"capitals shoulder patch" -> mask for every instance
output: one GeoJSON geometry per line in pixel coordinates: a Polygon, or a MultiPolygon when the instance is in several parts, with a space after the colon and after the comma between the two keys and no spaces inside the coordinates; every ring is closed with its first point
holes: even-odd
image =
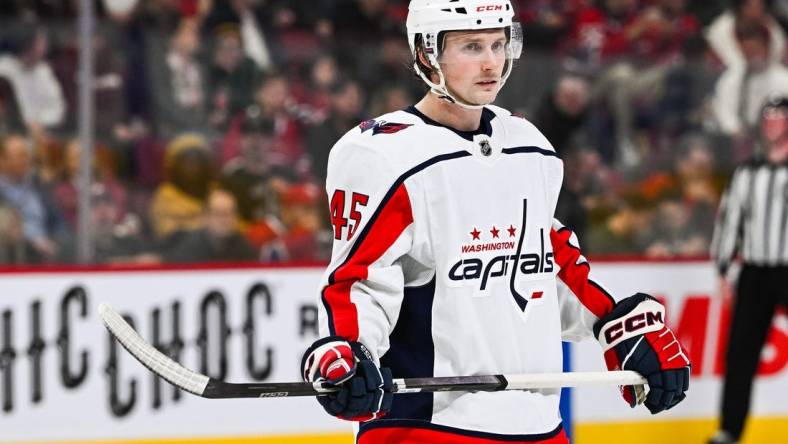
{"type": "Polygon", "coordinates": [[[410,124],[394,123],[395,122],[377,121],[373,119],[362,122],[359,126],[362,133],[372,129],[372,135],[383,134],[393,134],[403,130],[414,125],[410,124]]]}

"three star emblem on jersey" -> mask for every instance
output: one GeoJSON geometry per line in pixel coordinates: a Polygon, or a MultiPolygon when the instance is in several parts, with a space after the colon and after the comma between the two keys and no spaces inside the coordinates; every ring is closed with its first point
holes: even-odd
{"type": "Polygon", "coordinates": [[[363,133],[371,129],[373,136],[379,134],[394,134],[414,125],[401,123],[387,122],[384,120],[379,121],[372,119],[362,122],[359,127],[363,133]]]}
{"type": "MultiPolygon", "coordinates": [[[[502,229],[498,229],[496,226],[492,226],[492,228],[488,231],[493,239],[498,239],[507,236],[501,234],[502,229]]],[[[473,230],[468,232],[473,240],[481,240],[482,231],[479,231],[477,227],[474,227],[473,230]]],[[[517,229],[512,225],[508,225],[510,226],[504,230],[508,233],[508,238],[512,238],[516,237],[516,233],[517,229]]],[[[463,250],[466,250],[465,246],[463,246],[463,250]]]]}

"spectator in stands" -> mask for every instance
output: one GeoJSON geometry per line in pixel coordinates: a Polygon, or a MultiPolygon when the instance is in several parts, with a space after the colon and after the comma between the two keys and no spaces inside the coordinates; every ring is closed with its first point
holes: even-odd
{"type": "MultiPolygon", "coordinates": [[[[209,36],[214,34],[218,28],[225,27],[229,25],[237,30],[242,43],[242,53],[244,58],[253,61],[257,68],[264,71],[273,70],[274,56],[271,51],[270,36],[266,32],[266,16],[267,10],[270,6],[247,0],[232,0],[212,2],[212,8],[203,22],[204,35],[209,36]]],[[[269,2],[281,4],[285,2],[269,2]]]]}
{"type": "Polygon", "coordinates": [[[286,232],[281,239],[285,254],[282,259],[289,261],[307,262],[326,261],[330,256],[332,235],[327,234],[324,228],[324,217],[320,207],[322,193],[318,187],[310,183],[303,183],[290,186],[283,194],[281,198],[281,215],[286,232]]]}
{"type": "Polygon", "coordinates": [[[12,86],[24,121],[34,137],[43,136],[48,129],[55,128],[63,122],[66,109],[61,86],[54,74],[46,57],[48,50],[48,40],[45,28],[35,23],[22,22],[14,32],[13,53],[0,56],[0,77],[7,79],[12,86]]]}
{"type": "Polygon", "coordinates": [[[644,251],[645,241],[647,234],[647,229],[653,222],[653,210],[641,199],[630,199],[620,201],[614,211],[603,219],[602,223],[594,224],[587,234],[585,244],[588,245],[589,253],[599,255],[629,255],[638,254],[644,251]]]}
{"type": "Polygon", "coordinates": [[[371,98],[367,115],[378,116],[407,108],[410,104],[414,102],[413,97],[408,89],[404,87],[396,85],[392,85],[379,91],[371,98]]]}
{"type": "Polygon", "coordinates": [[[186,131],[206,131],[207,111],[208,105],[205,90],[205,74],[198,56],[200,41],[198,24],[192,19],[182,19],[172,34],[168,52],[164,55],[164,59],[152,64],[151,86],[155,105],[154,118],[161,136],[167,138],[186,131]]]}
{"type": "Polygon", "coordinates": [[[694,227],[705,231],[710,236],[709,229],[713,223],[716,210],[720,197],[722,181],[717,172],[714,155],[709,138],[702,134],[688,133],[680,141],[680,150],[675,162],[674,170],[676,175],[682,200],[693,217],[693,222],[694,227]]]}
{"type": "MultiPolygon", "coordinates": [[[[274,139],[268,156],[269,164],[273,167],[286,168],[299,175],[307,174],[308,170],[308,162],[304,155],[301,117],[299,108],[290,92],[288,79],[283,74],[271,74],[264,77],[254,91],[255,104],[248,109],[247,113],[254,114],[273,121],[275,125],[274,139]]],[[[234,120],[223,142],[223,159],[229,159],[235,157],[240,150],[240,125],[246,117],[240,113],[234,120]]]]}
{"type": "Polygon", "coordinates": [[[306,137],[307,152],[311,159],[312,175],[322,182],[325,178],[327,167],[328,157],[332,142],[337,140],[351,128],[360,123],[364,97],[359,84],[352,80],[343,80],[334,85],[331,92],[331,107],[326,121],[321,124],[308,129],[306,137]]]}
{"type": "Polygon", "coordinates": [[[0,77],[0,138],[12,133],[19,133],[24,131],[24,123],[12,85],[7,79],[0,77]]]}
{"type": "MultiPolygon", "coordinates": [[[[66,146],[65,151],[62,174],[55,183],[53,187],[53,195],[62,215],[73,232],[76,228],[79,199],[79,180],[81,165],[81,156],[82,150],[79,140],[74,139],[66,146]]],[[[105,192],[113,202],[117,219],[112,223],[119,223],[126,215],[128,192],[111,174],[107,174],[107,166],[100,167],[97,161],[110,155],[105,147],[96,146],[94,152],[93,182],[102,186],[105,192]]]]}
{"type": "Polygon", "coordinates": [[[308,78],[308,83],[294,86],[297,91],[292,92],[298,101],[308,106],[312,122],[317,123],[321,122],[326,119],[331,105],[331,89],[335,83],[337,83],[340,77],[339,66],[334,56],[330,54],[322,54],[311,65],[308,78]]]}
{"type": "Polygon", "coordinates": [[[654,107],[659,103],[665,80],[671,68],[681,57],[684,43],[699,31],[697,21],[685,11],[686,5],[684,0],[660,0],[654,5],[638,11],[630,5],[630,15],[610,43],[614,47],[609,50],[614,55],[606,58],[613,64],[601,74],[595,93],[596,98],[608,104],[613,116],[615,128],[616,160],[620,166],[630,168],[639,166],[647,153],[635,132],[635,123],[639,108],[654,107]]]}
{"type": "Polygon", "coordinates": [[[210,115],[211,125],[220,130],[226,130],[229,120],[252,104],[253,99],[249,93],[259,81],[262,73],[252,59],[244,55],[239,28],[233,25],[228,24],[216,28],[213,35],[213,55],[208,77],[208,87],[207,92],[211,107],[210,115]]]}
{"type": "Polygon", "coordinates": [[[786,42],[785,32],[770,13],[769,8],[772,1],[768,0],[733,0],[729,9],[715,19],[705,31],[705,36],[713,52],[727,68],[737,67],[742,68],[747,64],[747,58],[739,42],[738,31],[742,23],[759,23],[768,29],[769,48],[768,59],[778,61],[783,58],[786,42]]]}
{"type": "MultiPolygon", "coordinates": [[[[161,262],[161,258],[154,253],[140,233],[140,222],[135,216],[129,215],[124,218],[120,217],[117,204],[108,189],[100,183],[95,183],[90,188],[91,199],[90,228],[89,233],[94,249],[92,262],[96,264],[153,264],[161,262]]],[[[62,239],[58,249],[57,262],[67,264],[78,263],[78,245],[76,236],[68,236],[62,239]]]]}
{"type": "Polygon", "coordinates": [[[687,134],[678,142],[679,147],[669,173],[657,171],[641,182],[635,192],[656,208],[656,213],[652,224],[645,237],[646,241],[645,254],[655,257],[690,256],[703,256],[707,250],[711,239],[711,230],[720,193],[720,179],[715,176],[715,158],[712,153],[710,140],[699,134],[687,134]]]}
{"type": "Polygon", "coordinates": [[[16,208],[7,204],[0,204],[0,265],[6,266],[21,265],[33,265],[40,264],[43,260],[42,254],[38,251],[30,240],[25,237],[22,218],[16,208]]]}
{"type": "Polygon", "coordinates": [[[39,182],[33,170],[32,159],[32,148],[30,142],[24,137],[20,135],[8,135],[0,143],[0,198],[16,208],[20,213],[23,223],[25,237],[31,242],[39,254],[48,259],[52,258],[56,251],[56,245],[54,239],[65,233],[63,221],[51,196],[39,182]]]}
{"type": "Polygon", "coordinates": [[[150,219],[157,239],[166,246],[183,231],[195,230],[202,227],[204,204],[213,180],[212,161],[209,149],[204,138],[195,134],[184,134],[172,140],[167,147],[165,161],[166,181],[159,186],[155,192],[150,207],[150,219]]]}
{"type": "Polygon", "coordinates": [[[412,63],[412,57],[406,40],[397,32],[391,32],[380,37],[380,47],[366,47],[356,56],[365,61],[359,64],[355,71],[364,91],[372,93],[384,88],[390,87],[395,85],[407,89],[414,97],[423,95],[423,84],[414,75],[413,71],[409,68],[412,63]]]}
{"type": "Polygon", "coordinates": [[[737,139],[751,139],[762,106],[771,97],[778,94],[788,95],[788,68],[770,56],[772,38],[769,30],[763,23],[756,21],[742,21],[737,24],[736,35],[739,48],[747,63],[743,66],[734,64],[730,65],[717,82],[711,104],[714,116],[721,132],[737,139]]]}
{"type": "Polygon", "coordinates": [[[692,214],[679,199],[673,198],[661,201],[652,222],[654,227],[650,234],[650,240],[645,250],[645,256],[650,257],[678,257],[683,256],[700,257],[708,251],[710,235],[707,231],[709,226],[701,227],[693,227],[692,220],[692,214]]]}
{"type": "Polygon", "coordinates": [[[564,44],[568,65],[589,73],[595,73],[605,66],[620,59],[628,54],[630,47],[625,34],[625,28],[637,17],[637,0],[599,0],[581,10],[577,15],[564,44]]]}
{"type": "Polygon", "coordinates": [[[577,132],[586,125],[589,112],[590,98],[589,84],[582,76],[568,74],[564,74],[556,82],[553,88],[543,99],[535,114],[533,121],[560,154],[567,150],[569,142],[577,132]]]}
{"type": "Polygon", "coordinates": [[[363,51],[364,44],[370,36],[379,36],[400,30],[403,17],[397,17],[395,7],[385,0],[338,0],[339,5],[331,10],[331,16],[334,26],[335,37],[343,43],[337,48],[341,53],[340,57],[353,59],[359,51],[363,51]]]}
{"type": "Polygon", "coordinates": [[[514,5],[523,26],[524,35],[528,36],[523,43],[529,48],[537,48],[549,50],[554,49],[569,31],[575,22],[575,16],[587,6],[590,0],[566,0],[558,2],[553,0],[523,0],[520,5],[514,5]]]}
{"type": "Polygon", "coordinates": [[[221,171],[221,187],[233,195],[237,203],[240,218],[246,224],[251,223],[261,216],[258,212],[269,208],[275,192],[271,186],[271,179],[277,173],[271,169],[270,161],[267,157],[271,151],[274,141],[274,121],[254,114],[247,115],[240,128],[241,134],[241,147],[239,155],[229,161],[221,171]]]}
{"type": "MultiPolygon", "coordinates": [[[[701,36],[697,35],[687,41],[684,47],[684,54],[670,69],[662,85],[663,91],[660,95],[659,102],[653,116],[650,120],[652,126],[670,146],[675,146],[675,141],[684,133],[694,131],[702,131],[707,112],[708,98],[713,90],[714,84],[719,74],[709,61],[707,43],[701,36]]],[[[673,149],[665,150],[672,159],[673,149]]]]}
{"type": "Polygon", "coordinates": [[[584,149],[579,147],[572,149],[565,148],[561,155],[564,162],[565,179],[564,184],[560,192],[554,216],[579,236],[585,236],[588,225],[588,214],[584,197],[590,187],[591,178],[589,177],[593,170],[585,167],[584,162],[587,157],[584,149]]]}
{"type": "Polygon", "coordinates": [[[627,27],[625,35],[630,44],[631,51],[628,57],[635,60],[636,64],[647,65],[669,65],[676,62],[681,56],[684,45],[699,32],[699,24],[695,17],[687,12],[687,0],[658,0],[640,12],[631,24],[627,27]]]}
{"type": "Polygon", "coordinates": [[[235,200],[232,194],[220,189],[214,189],[208,196],[204,216],[204,227],[187,233],[166,253],[167,262],[174,263],[215,262],[249,262],[257,259],[257,254],[249,243],[238,229],[238,215],[235,200]]]}
{"type": "MultiPolygon", "coordinates": [[[[93,75],[94,101],[96,105],[94,133],[97,140],[107,143],[131,138],[128,133],[133,132],[136,128],[132,126],[126,94],[127,78],[125,62],[128,55],[125,48],[116,46],[118,42],[111,21],[100,22],[92,40],[91,51],[93,55],[93,75]]],[[[64,117],[62,128],[64,133],[76,132],[77,127],[80,89],[75,86],[79,84],[80,69],[79,64],[80,47],[78,22],[75,18],[62,32],[66,35],[56,41],[57,45],[50,62],[55,75],[61,84],[71,86],[63,88],[63,95],[68,112],[64,117]]]]}

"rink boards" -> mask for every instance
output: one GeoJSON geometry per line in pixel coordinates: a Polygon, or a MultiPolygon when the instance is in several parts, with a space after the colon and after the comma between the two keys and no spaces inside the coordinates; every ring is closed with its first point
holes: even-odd
{"type": "MultiPolygon", "coordinates": [[[[177,443],[352,443],[348,425],[326,416],[313,399],[207,400],[186,394],[176,394],[168,384],[156,380],[108,337],[95,312],[99,302],[106,302],[131,319],[142,336],[178,357],[183,364],[198,371],[237,382],[298,380],[300,355],[316,336],[315,293],[323,270],[318,267],[293,268],[189,269],[169,270],[95,270],[3,273],[0,285],[0,351],[0,439],[1,443],[60,442],[177,443]]],[[[726,312],[715,297],[717,281],[710,264],[703,262],[667,263],[595,263],[594,272],[615,295],[644,290],[665,299],[671,324],[689,350],[694,366],[690,397],[673,411],[653,417],[644,409],[629,410],[615,388],[574,390],[571,409],[576,443],[584,444],[620,442],[661,443],[700,442],[714,427],[720,388],[720,375],[726,312]]],[[[758,437],[767,435],[772,442],[788,442],[788,322],[781,316],[775,323],[770,344],[764,352],[761,378],[756,385],[753,409],[757,418],[747,442],[766,442],[758,437]]],[[[573,347],[572,366],[579,370],[599,370],[603,366],[598,346],[590,341],[573,347]]]]}

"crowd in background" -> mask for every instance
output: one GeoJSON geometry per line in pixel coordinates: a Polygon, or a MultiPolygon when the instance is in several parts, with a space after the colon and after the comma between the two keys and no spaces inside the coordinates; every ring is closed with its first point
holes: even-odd
{"type": "MultiPolygon", "coordinates": [[[[329,149],[340,136],[365,119],[403,108],[417,100],[427,91],[415,74],[405,34],[406,0],[97,0],[98,29],[93,40],[95,67],[96,138],[91,218],[96,263],[220,262],[311,262],[328,260],[333,234],[323,185],[329,149]]],[[[788,28],[788,0],[513,0],[525,35],[525,52],[496,103],[531,119],[545,134],[565,162],[565,182],[556,217],[577,231],[587,253],[593,255],[706,256],[720,193],[735,164],[758,154],[758,135],[754,129],[764,100],[775,94],[788,95],[786,32],[788,28]]],[[[75,263],[80,145],[77,139],[78,57],[77,0],[5,0],[0,7],[0,265],[75,263]]]]}

